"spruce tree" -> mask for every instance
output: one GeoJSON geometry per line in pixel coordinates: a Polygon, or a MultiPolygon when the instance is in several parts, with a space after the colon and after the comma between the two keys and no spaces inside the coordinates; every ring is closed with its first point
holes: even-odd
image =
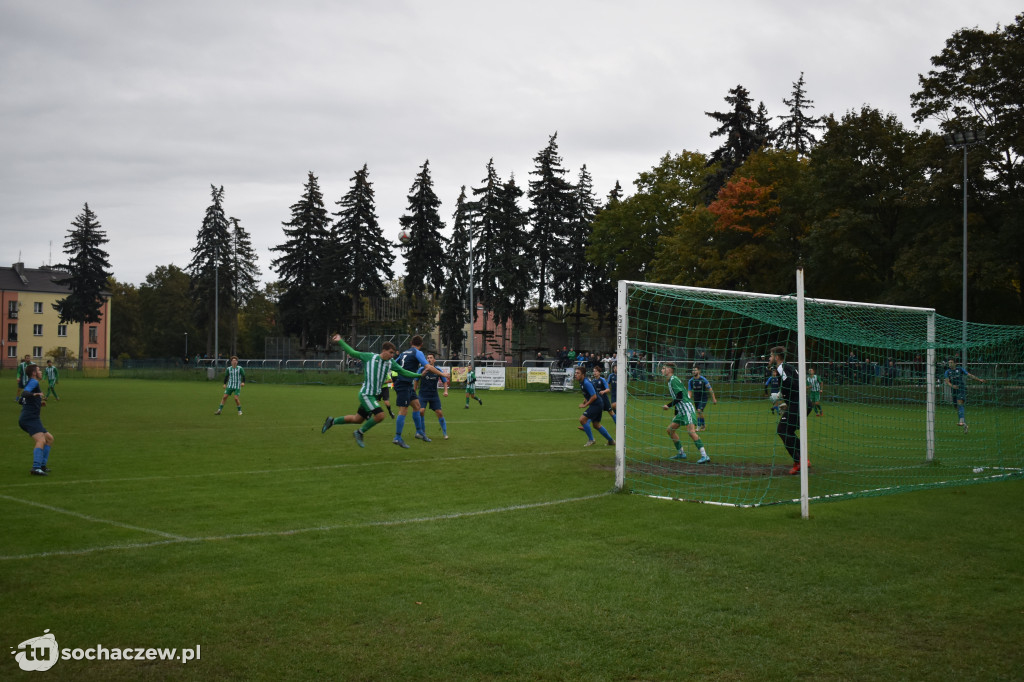
{"type": "Polygon", "coordinates": [[[283,328],[289,333],[298,332],[301,348],[307,348],[311,337],[311,322],[316,319],[320,308],[319,304],[321,263],[323,249],[327,242],[330,225],[330,220],[316,176],[309,171],[300,200],[291,206],[291,219],[283,223],[286,242],[270,249],[283,254],[272,261],[271,265],[279,275],[282,291],[279,301],[283,328]]]}
{"type": "Polygon", "coordinates": [[[220,319],[220,312],[229,303],[232,256],[231,235],[227,218],[223,208],[224,188],[211,185],[212,203],[207,207],[203,221],[197,234],[195,246],[191,249],[193,256],[187,270],[191,278],[191,292],[193,300],[197,305],[195,309],[198,324],[207,328],[206,350],[216,359],[221,349],[215,346],[219,336],[215,327],[220,319]]]}
{"type": "Polygon", "coordinates": [[[530,181],[528,195],[532,204],[530,215],[532,229],[530,234],[534,257],[533,261],[534,283],[537,294],[537,346],[542,346],[544,335],[544,322],[554,274],[566,268],[567,251],[572,220],[573,186],[562,177],[566,172],[562,165],[562,160],[558,153],[556,132],[549,139],[548,145],[533,159],[535,166],[531,173],[536,179],[530,181]]]}
{"type": "Polygon", "coordinates": [[[453,217],[453,229],[445,261],[448,271],[442,298],[439,324],[441,341],[448,349],[450,355],[455,358],[462,352],[464,341],[463,332],[468,316],[471,323],[475,311],[470,311],[467,317],[472,216],[472,210],[466,194],[466,187],[462,186],[453,217]]]}
{"type": "Polygon", "coordinates": [[[592,269],[586,258],[586,250],[593,228],[592,223],[596,213],[596,200],[593,194],[592,178],[584,164],[581,168],[572,196],[570,232],[571,236],[567,243],[566,258],[561,269],[553,273],[553,291],[555,296],[573,309],[574,327],[573,347],[579,348],[581,344],[581,320],[583,316],[582,307],[586,291],[589,287],[592,269]]]}
{"type": "Polygon", "coordinates": [[[349,298],[351,305],[351,336],[355,338],[359,304],[364,298],[387,295],[387,282],[394,278],[394,274],[390,267],[394,260],[388,241],[381,233],[375,209],[375,195],[368,177],[368,165],[364,165],[351,179],[352,184],[349,191],[336,203],[341,209],[333,214],[338,217],[333,226],[337,247],[333,252],[335,258],[329,259],[330,268],[338,267],[347,275],[345,281],[341,282],[341,291],[349,298]]]}
{"type": "Polygon", "coordinates": [[[399,218],[400,227],[411,235],[411,239],[403,248],[406,259],[406,276],[404,280],[405,295],[410,299],[417,299],[425,295],[431,299],[439,296],[445,281],[443,264],[445,239],[441,233],[445,226],[439,215],[440,201],[434,191],[428,160],[423,164],[409,192],[407,213],[399,218]]]}
{"type": "Polygon", "coordinates": [[[472,262],[473,274],[473,296],[474,304],[481,303],[485,311],[482,332],[483,340],[489,336],[487,313],[493,311],[496,299],[504,295],[498,281],[498,268],[495,263],[498,253],[500,224],[502,219],[500,194],[502,183],[494,167],[493,157],[486,166],[486,173],[481,186],[471,189],[474,199],[470,206],[471,210],[471,236],[474,247],[469,255],[472,262]]]}
{"type": "Polygon", "coordinates": [[[504,338],[508,337],[507,330],[509,320],[516,327],[524,322],[530,287],[530,268],[532,248],[527,230],[528,216],[518,203],[525,193],[517,186],[514,176],[501,185],[497,195],[498,219],[494,235],[494,243],[489,245],[491,270],[494,290],[500,293],[492,298],[490,308],[494,312],[496,324],[501,324],[504,338]]]}
{"type": "Polygon", "coordinates": [[[257,291],[260,273],[257,263],[257,256],[252,244],[250,235],[241,225],[238,218],[232,217],[228,219],[231,226],[231,263],[229,275],[229,304],[231,308],[231,337],[230,352],[238,355],[238,339],[239,313],[257,291]]]}
{"type": "Polygon", "coordinates": [[[71,293],[51,306],[59,313],[61,323],[79,323],[79,358],[83,358],[84,324],[101,322],[101,313],[108,281],[112,276],[107,252],[101,247],[109,241],[95,214],[85,202],[83,210],[72,222],[64,246],[64,252],[70,258],[62,268],[68,272],[68,276],[54,281],[58,285],[67,286],[71,293]]]}
{"type": "Polygon", "coordinates": [[[790,99],[783,99],[783,103],[788,107],[789,115],[781,117],[781,123],[774,133],[776,147],[782,149],[793,149],[802,157],[807,157],[817,143],[814,131],[822,128],[821,119],[808,116],[805,111],[813,108],[813,100],[807,99],[804,89],[804,75],[802,71],[797,82],[793,83],[793,91],[790,99]]]}
{"type": "Polygon", "coordinates": [[[725,101],[731,106],[731,110],[724,112],[704,112],[719,123],[719,127],[711,132],[711,137],[725,137],[723,144],[711,154],[708,160],[708,168],[715,168],[708,176],[705,183],[704,192],[705,203],[710,203],[732,175],[742,164],[750,154],[760,148],[764,141],[757,128],[757,117],[751,106],[752,101],[747,90],[740,84],[729,91],[725,101]]]}

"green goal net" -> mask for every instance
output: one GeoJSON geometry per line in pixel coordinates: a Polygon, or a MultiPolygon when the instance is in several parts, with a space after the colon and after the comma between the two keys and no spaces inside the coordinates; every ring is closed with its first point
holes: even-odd
{"type": "Polygon", "coordinates": [[[930,309],[808,299],[803,301],[803,344],[800,340],[797,296],[776,296],[620,281],[618,372],[619,431],[616,486],[650,496],[743,506],[801,501],[801,476],[792,474],[794,462],[776,431],[779,418],[768,349],[781,345],[788,349],[787,362],[798,368],[799,348],[805,349],[803,383],[813,372],[818,382],[806,392],[808,414],[800,434],[807,446],[807,498],[817,500],[888,494],[919,488],[969,484],[1022,476],[1024,461],[1024,327],[967,324],[938,315],[930,309]],[[696,435],[711,461],[699,464],[699,448],[685,425],[678,428],[684,460],[667,432],[675,411],[662,409],[670,400],[664,366],[674,364],[676,374],[687,386],[696,366],[711,387],[695,393],[696,435]]]}

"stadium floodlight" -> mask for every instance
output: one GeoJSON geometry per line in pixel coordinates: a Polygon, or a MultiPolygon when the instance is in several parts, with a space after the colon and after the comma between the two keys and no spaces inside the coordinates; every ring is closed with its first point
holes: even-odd
{"type": "Polygon", "coordinates": [[[962,256],[962,331],[961,360],[962,366],[966,371],[967,365],[967,279],[968,275],[967,256],[967,224],[968,220],[967,199],[968,173],[967,157],[968,147],[983,142],[985,138],[985,130],[963,130],[944,134],[943,139],[950,148],[962,148],[963,152],[963,215],[962,256]]]}

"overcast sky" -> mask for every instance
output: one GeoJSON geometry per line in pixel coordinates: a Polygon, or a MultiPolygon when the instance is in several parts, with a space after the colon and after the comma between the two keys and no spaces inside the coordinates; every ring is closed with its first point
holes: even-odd
{"type": "Polygon", "coordinates": [[[989,31],[1013,21],[1020,2],[945,0],[644,1],[554,0],[495,3],[461,1],[221,0],[158,2],[75,0],[0,0],[0,266],[22,260],[29,267],[61,262],[69,226],[87,201],[106,231],[112,269],[117,280],[138,284],[159,265],[186,266],[214,184],[225,188],[225,209],[251,233],[265,282],[273,279],[270,248],[284,241],[283,228],[311,170],[318,177],[328,210],[349,190],[353,173],[367,163],[383,234],[394,239],[416,173],[427,158],[448,226],[460,186],[479,186],[491,157],[502,180],[513,174],[525,190],[534,158],[555,131],[570,182],[585,163],[602,200],[618,180],[630,195],[637,173],[654,166],[666,152],[711,151],[720,144],[706,111],[725,111],[727,90],[741,84],[776,117],[802,71],[813,115],[842,114],[868,104],[913,125],[908,97],[954,30],[975,26],[989,31]]]}

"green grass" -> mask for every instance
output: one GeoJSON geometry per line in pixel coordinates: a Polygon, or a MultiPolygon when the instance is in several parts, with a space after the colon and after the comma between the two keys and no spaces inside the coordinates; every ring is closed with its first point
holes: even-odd
{"type": "MultiPolygon", "coordinates": [[[[393,447],[390,419],[370,432],[361,451],[342,425],[321,436],[323,417],[353,411],[355,390],[350,387],[250,385],[243,392],[245,414],[214,416],[220,384],[112,379],[62,382],[62,401],[44,408],[44,422],[57,436],[48,479],[29,477],[30,440],[17,428],[14,404],[0,430],[0,510],[5,524],[0,540],[1,639],[10,648],[49,629],[62,647],[202,647],[201,659],[192,663],[59,661],[50,673],[56,679],[391,679],[880,680],[1019,679],[1024,665],[1024,555],[1019,480],[811,505],[811,518],[803,521],[795,504],[740,510],[611,493],[613,452],[604,446],[585,449],[576,426],[578,395],[481,391],[485,406],[466,410],[457,391],[445,402],[451,440],[422,444],[406,426],[409,451],[393,447]]],[[[34,679],[10,658],[0,664],[2,679],[34,679]]],[[[427,417],[430,434],[439,434],[433,415],[427,417]]]]}

